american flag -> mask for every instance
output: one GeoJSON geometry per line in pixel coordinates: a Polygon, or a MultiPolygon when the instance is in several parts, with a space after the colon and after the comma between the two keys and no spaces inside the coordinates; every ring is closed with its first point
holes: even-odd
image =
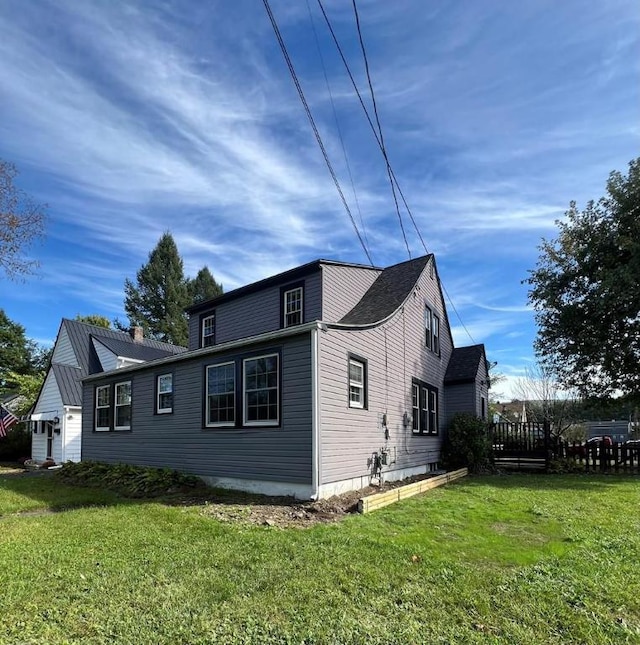
{"type": "Polygon", "coordinates": [[[0,437],[6,437],[8,431],[17,421],[18,423],[18,418],[0,404],[0,437]]]}

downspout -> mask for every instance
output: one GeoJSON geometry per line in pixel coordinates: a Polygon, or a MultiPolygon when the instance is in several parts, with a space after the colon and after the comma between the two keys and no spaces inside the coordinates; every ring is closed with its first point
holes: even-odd
{"type": "Polygon", "coordinates": [[[319,495],[320,479],[320,407],[319,380],[319,331],[317,327],[311,329],[311,374],[312,396],[312,490],[311,499],[317,500],[319,495]]]}

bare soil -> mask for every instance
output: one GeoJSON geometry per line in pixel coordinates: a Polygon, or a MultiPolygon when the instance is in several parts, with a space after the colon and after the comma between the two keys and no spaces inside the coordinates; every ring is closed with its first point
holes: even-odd
{"type": "Polygon", "coordinates": [[[272,497],[248,494],[240,492],[226,491],[222,500],[215,496],[197,502],[203,505],[203,514],[224,522],[242,523],[283,528],[306,528],[322,523],[330,523],[339,521],[351,514],[357,513],[358,502],[361,498],[389,490],[431,477],[435,475],[430,473],[392,482],[386,482],[381,486],[375,485],[317,501],[302,501],[289,497],[272,497]]]}

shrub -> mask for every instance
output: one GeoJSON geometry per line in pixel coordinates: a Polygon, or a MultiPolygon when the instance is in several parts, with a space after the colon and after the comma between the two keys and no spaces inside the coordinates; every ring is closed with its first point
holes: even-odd
{"type": "Polygon", "coordinates": [[[67,462],[55,475],[70,484],[106,488],[127,497],[155,497],[203,488],[204,484],[198,477],[184,474],[168,468],[163,469],[137,466],[125,464],[111,464],[89,461],[85,461],[77,463],[67,462]]]}
{"type": "Polygon", "coordinates": [[[443,444],[441,459],[444,467],[450,470],[467,466],[470,472],[485,472],[493,470],[492,443],[488,424],[478,417],[467,413],[458,413],[453,417],[443,444]]]}
{"type": "Polygon", "coordinates": [[[15,461],[22,457],[31,453],[31,434],[28,430],[24,428],[23,424],[17,424],[10,429],[5,438],[0,441],[0,460],[5,461],[15,461]]]}

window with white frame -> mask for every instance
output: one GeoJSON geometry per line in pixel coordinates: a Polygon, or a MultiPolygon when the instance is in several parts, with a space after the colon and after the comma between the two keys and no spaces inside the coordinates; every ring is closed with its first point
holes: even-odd
{"type": "Polygon", "coordinates": [[[115,383],[114,430],[129,430],[131,427],[131,381],[119,383],[115,383]]]}
{"type": "Polygon", "coordinates": [[[277,425],[279,421],[279,354],[270,354],[259,357],[244,359],[243,364],[243,373],[244,425],[277,425]]]}
{"type": "Polygon", "coordinates": [[[349,408],[366,408],[367,404],[366,394],[366,380],[367,364],[366,360],[350,356],[348,364],[349,388],[349,408]]]}
{"type": "Polygon", "coordinates": [[[95,394],[96,399],[95,422],[95,431],[106,431],[110,430],[111,424],[111,386],[108,385],[96,387],[95,394]]]}
{"type": "Polygon", "coordinates": [[[207,393],[205,425],[209,427],[235,426],[236,391],[235,370],[235,361],[215,365],[207,366],[206,371],[206,381],[207,393]]]}
{"type": "Polygon", "coordinates": [[[211,346],[215,344],[215,314],[211,314],[201,319],[201,346],[206,347],[211,346]]]}
{"type": "Polygon", "coordinates": [[[424,318],[425,332],[425,344],[427,348],[431,350],[433,347],[433,314],[431,309],[427,306],[425,306],[424,318]]]}
{"type": "Polygon", "coordinates": [[[284,291],[283,298],[283,325],[285,328],[301,324],[303,321],[303,287],[296,287],[296,288],[284,291]]]}
{"type": "Polygon", "coordinates": [[[438,316],[434,314],[432,322],[433,330],[433,342],[432,346],[433,352],[439,355],[440,353],[440,320],[438,316]]]}
{"type": "Polygon", "coordinates": [[[157,376],[157,405],[156,412],[159,414],[167,414],[173,412],[173,375],[169,373],[157,376]]]}
{"type": "Polygon", "coordinates": [[[439,422],[438,415],[438,389],[414,378],[412,385],[412,429],[414,434],[429,435],[437,435],[439,422]]]}

